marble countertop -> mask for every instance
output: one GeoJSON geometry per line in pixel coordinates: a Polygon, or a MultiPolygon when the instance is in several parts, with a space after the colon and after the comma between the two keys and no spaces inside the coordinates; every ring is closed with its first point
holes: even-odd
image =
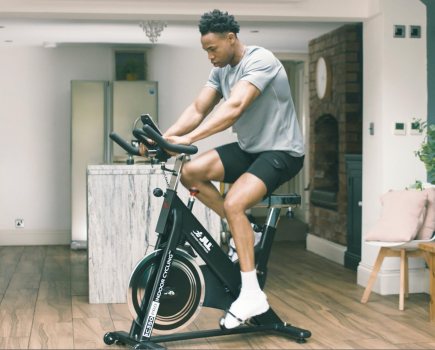
{"type": "Polygon", "coordinates": [[[103,164],[87,165],[87,175],[131,175],[154,174],[161,174],[162,172],[159,164],[154,164],[154,165],[142,163],[134,164],[130,165],[119,163],[112,164],[103,164]]]}
{"type": "MultiPolygon", "coordinates": [[[[152,191],[156,188],[166,188],[167,184],[159,164],[154,165],[142,163],[130,165],[119,163],[112,164],[95,164],[87,166],[87,193],[88,253],[89,303],[126,303],[125,287],[128,286],[129,276],[139,260],[154,249],[158,236],[155,231],[162,206],[163,198],[155,198],[152,191]]],[[[221,224],[220,217],[198,200],[193,207],[193,214],[203,226],[213,237],[218,245],[220,240],[221,224]]],[[[189,193],[183,186],[179,186],[177,193],[183,202],[188,203],[189,193]]],[[[172,168],[173,164],[168,162],[167,167],[172,168]]]]}

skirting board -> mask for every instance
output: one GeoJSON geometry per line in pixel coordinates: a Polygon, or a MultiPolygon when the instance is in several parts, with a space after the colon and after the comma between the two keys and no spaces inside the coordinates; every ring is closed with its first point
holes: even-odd
{"type": "MultiPolygon", "coordinates": [[[[372,289],[373,292],[383,295],[399,294],[400,278],[400,270],[398,269],[382,270],[382,266],[376,278],[376,281],[372,289]]],[[[423,267],[419,267],[415,268],[410,268],[408,272],[409,280],[409,293],[429,293],[429,270],[423,267]]],[[[357,270],[357,284],[366,288],[373,266],[368,266],[360,263],[357,270]]]]}
{"type": "Polygon", "coordinates": [[[87,241],[81,240],[73,240],[71,243],[71,249],[74,250],[87,250],[87,241]]]}
{"type": "Polygon", "coordinates": [[[56,231],[44,230],[35,230],[17,229],[12,230],[0,230],[0,246],[37,245],[69,245],[71,242],[71,230],[60,230],[56,231]]]}
{"type": "Polygon", "coordinates": [[[312,234],[307,234],[306,245],[307,250],[310,251],[327,259],[335,262],[341,265],[344,265],[344,257],[347,247],[341,245],[327,240],[319,237],[312,234]]]}
{"type": "MultiPolygon", "coordinates": [[[[306,244],[307,250],[326,258],[339,264],[344,265],[344,255],[347,248],[346,247],[308,233],[306,244]]],[[[392,269],[383,271],[381,267],[372,291],[382,295],[399,294],[400,278],[400,269],[392,269]]],[[[421,267],[409,268],[409,293],[429,293],[429,273],[427,268],[421,267]]],[[[366,287],[368,280],[374,266],[367,266],[360,263],[357,270],[357,284],[363,287],[366,287]]]]}

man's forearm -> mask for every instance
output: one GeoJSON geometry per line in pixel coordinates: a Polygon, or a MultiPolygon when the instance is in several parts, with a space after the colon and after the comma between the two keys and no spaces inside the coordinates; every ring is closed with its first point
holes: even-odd
{"type": "Polygon", "coordinates": [[[233,88],[231,92],[231,96],[222,104],[219,107],[215,112],[212,118],[210,118],[204,123],[200,125],[189,133],[185,136],[193,143],[224,130],[233,125],[237,120],[251,104],[260,93],[260,92],[256,86],[247,81],[241,80],[233,88]]]}
{"type": "Polygon", "coordinates": [[[181,136],[185,135],[193,130],[200,124],[204,117],[196,111],[193,104],[188,107],[185,110],[178,119],[164,134],[170,136],[181,136]]]}
{"type": "Polygon", "coordinates": [[[228,100],[220,106],[215,112],[213,116],[204,123],[195,128],[186,135],[191,141],[193,143],[227,129],[235,123],[242,113],[242,111],[238,103],[234,103],[234,101],[228,100]]]}

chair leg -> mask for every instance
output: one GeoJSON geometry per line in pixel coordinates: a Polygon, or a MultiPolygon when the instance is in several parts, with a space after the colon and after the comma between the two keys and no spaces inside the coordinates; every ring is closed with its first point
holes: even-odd
{"type": "Polygon", "coordinates": [[[376,280],[376,278],[381,266],[384,259],[388,254],[388,252],[389,248],[385,247],[381,247],[380,251],[379,252],[375,263],[371,274],[369,278],[368,283],[363,294],[361,301],[361,303],[366,303],[368,300],[371,293],[372,288],[376,280]]]}
{"type": "MultiPolygon", "coordinates": [[[[422,251],[418,250],[407,251],[406,249],[397,250],[386,247],[381,247],[367,285],[361,300],[361,303],[365,303],[367,302],[379,271],[383,261],[385,257],[400,257],[400,275],[399,298],[399,310],[404,311],[404,303],[405,297],[408,297],[409,293],[409,265],[408,263],[409,257],[425,257],[427,263],[430,258],[429,256],[425,255],[422,251]]],[[[434,315],[435,313],[435,306],[434,308],[434,315]]]]}
{"type": "Polygon", "coordinates": [[[404,309],[404,299],[405,295],[408,296],[408,260],[405,249],[401,249],[400,252],[400,278],[399,299],[399,310],[403,311],[404,309]]]}
{"type": "Polygon", "coordinates": [[[435,258],[432,254],[428,255],[428,264],[430,271],[430,305],[429,320],[434,322],[435,318],[435,258]]]}
{"type": "Polygon", "coordinates": [[[399,307],[399,310],[404,311],[404,299],[409,297],[409,257],[424,257],[428,261],[426,257],[422,251],[418,250],[407,251],[406,249],[400,249],[400,257],[401,261],[400,266],[400,275],[401,273],[400,282],[399,307]],[[404,277],[402,282],[402,275],[402,273],[404,277]],[[403,282],[404,284],[402,287],[403,282]]]}
{"type": "Polygon", "coordinates": [[[409,294],[409,259],[410,255],[409,252],[405,252],[405,298],[408,298],[409,294]]]}

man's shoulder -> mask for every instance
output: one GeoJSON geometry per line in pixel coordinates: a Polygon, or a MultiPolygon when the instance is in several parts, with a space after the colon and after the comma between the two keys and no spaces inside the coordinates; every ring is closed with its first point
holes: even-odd
{"type": "Polygon", "coordinates": [[[247,57],[248,59],[253,58],[269,59],[273,60],[276,59],[275,55],[269,50],[263,47],[259,46],[248,46],[247,49],[247,57]]]}
{"type": "Polygon", "coordinates": [[[250,45],[246,47],[246,49],[248,54],[261,53],[272,53],[271,51],[263,47],[254,45],[250,45]]]}

